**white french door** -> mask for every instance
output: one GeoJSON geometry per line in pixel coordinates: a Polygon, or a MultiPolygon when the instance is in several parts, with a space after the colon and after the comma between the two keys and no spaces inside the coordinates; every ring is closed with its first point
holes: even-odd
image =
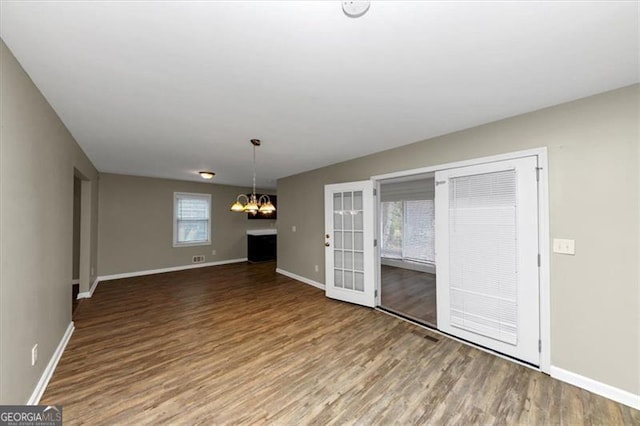
{"type": "Polygon", "coordinates": [[[373,184],[372,180],[346,183],[325,185],[325,280],[326,296],[332,298],[371,307],[375,306],[374,233],[374,205],[373,184]]]}
{"type": "Polygon", "coordinates": [[[437,327],[443,331],[535,365],[540,365],[539,341],[540,337],[539,306],[538,233],[538,197],[536,173],[537,156],[516,159],[452,169],[436,172],[435,215],[436,233],[437,309],[437,327]]]}

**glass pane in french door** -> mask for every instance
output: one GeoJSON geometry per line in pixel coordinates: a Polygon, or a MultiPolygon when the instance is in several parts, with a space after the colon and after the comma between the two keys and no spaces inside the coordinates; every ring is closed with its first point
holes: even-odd
{"type": "Polygon", "coordinates": [[[363,191],[336,192],[333,197],[333,208],[334,264],[334,286],[359,292],[364,292],[364,265],[363,258],[364,254],[363,211],[363,191]]]}

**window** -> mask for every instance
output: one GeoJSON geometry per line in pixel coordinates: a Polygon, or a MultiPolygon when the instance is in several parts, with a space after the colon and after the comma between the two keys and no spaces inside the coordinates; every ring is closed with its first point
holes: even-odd
{"type": "Polygon", "coordinates": [[[402,257],[403,226],[404,222],[403,215],[403,201],[396,201],[392,202],[381,202],[382,212],[382,238],[381,253],[383,257],[401,259],[402,257]]]}
{"type": "Polygon", "coordinates": [[[383,257],[421,262],[435,262],[435,255],[434,204],[433,200],[412,200],[410,201],[402,201],[382,202],[382,236],[381,253],[383,257]]]}
{"type": "Polygon", "coordinates": [[[173,243],[174,247],[200,245],[206,245],[210,244],[210,225],[211,195],[207,194],[181,193],[174,193],[174,232],[173,243]]]}
{"type": "Polygon", "coordinates": [[[435,262],[434,215],[434,204],[433,200],[404,201],[404,217],[405,221],[403,243],[403,258],[415,261],[420,261],[435,262]]]}

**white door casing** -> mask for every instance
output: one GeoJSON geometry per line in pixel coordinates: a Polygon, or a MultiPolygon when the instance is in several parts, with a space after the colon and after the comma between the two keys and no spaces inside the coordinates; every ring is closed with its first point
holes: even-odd
{"type": "Polygon", "coordinates": [[[374,181],[364,181],[325,185],[325,291],[327,297],[371,307],[375,307],[374,232],[374,181]]]}
{"type": "Polygon", "coordinates": [[[540,333],[538,246],[538,196],[536,176],[537,157],[527,157],[465,167],[436,171],[436,264],[438,328],[445,332],[535,365],[540,365],[539,341],[540,333]]]}

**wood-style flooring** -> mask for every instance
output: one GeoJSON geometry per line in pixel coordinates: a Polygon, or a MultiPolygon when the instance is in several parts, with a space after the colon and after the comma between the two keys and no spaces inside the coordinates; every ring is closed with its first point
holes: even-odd
{"type": "Polygon", "coordinates": [[[437,424],[512,424],[623,425],[640,424],[640,412],[556,380],[535,371],[430,332],[375,310],[328,299],[320,290],[275,273],[274,263],[225,265],[100,283],[92,298],[83,300],[75,314],[76,328],[40,404],[62,404],[65,424],[150,424],[437,424]]]}
{"type": "Polygon", "coordinates": [[[381,303],[382,307],[423,323],[433,326],[437,326],[436,293],[436,276],[433,274],[384,265],[381,265],[381,303]]]}

